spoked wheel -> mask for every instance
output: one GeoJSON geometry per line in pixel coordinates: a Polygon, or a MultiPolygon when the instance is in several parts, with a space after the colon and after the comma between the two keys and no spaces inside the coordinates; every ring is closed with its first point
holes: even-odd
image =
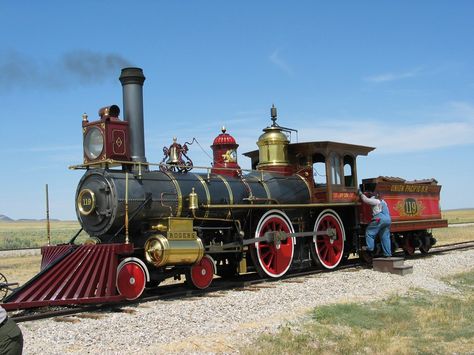
{"type": "Polygon", "coordinates": [[[414,255],[415,251],[415,247],[414,243],[413,238],[412,236],[405,236],[404,234],[401,246],[406,256],[410,256],[414,255]]]}
{"type": "Polygon", "coordinates": [[[339,265],[344,256],[344,248],[345,232],[343,224],[337,213],[334,210],[328,209],[322,212],[317,219],[314,226],[314,231],[318,233],[313,239],[313,243],[311,249],[311,254],[315,263],[319,266],[328,269],[334,269],[339,265]]]}
{"type": "Polygon", "coordinates": [[[0,275],[0,301],[3,301],[6,297],[8,293],[9,289],[8,291],[7,285],[8,283],[6,278],[1,272],[0,275]]]}
{"type": "Polygon", "coordinates": [[[419,249],[422,254],[427,254],[431,248],[436,242],[436,239],[433,238],[432,234],[425,231],[425,232],[420,239],[421,239],[421,243],[420,244],[419,249]]]}
{"type": "Polygon", "coordinates": [[[431,247],[431,245],[421,245],[419,248],[420,252],[423,254],[428,254],[431,247]]]}
{"type": "Polygon", "coordinates": [[[120,295],[122,295],[128,300],[132,300],[136,299],[141,296],[145,288],[147,280],[147,275],[144,268],[139,259],[130,258],[126,259],[119,264],[117,274],[117,289],[120,295]]]}
{"type": "Polygon", "coordinates": [[[275,241],[269,242],[264,241],[256,242],[251,250],[251,254],[257,271],[261,277],[270,277],[277,278],[282,276],[290,269],[294,254],[294,241],[292,237],[283,238],[286,233],[295,233],[288,217],[283,212],[276,210],[270,210],[261,217],[256,229],[255,238],[262,237],[268,232],[280,232],[275,241]]]}
{"type": "Polygon", "coordinates": [[[204,289],[210,286],[212,282],[214,276],[215,270],[215,264],[213,259],[209,255],[204,255],[202,259],[196,264],[192,265],[190,269],[186,274],[186,281],[193,287],[199,289],[204,289]]]}

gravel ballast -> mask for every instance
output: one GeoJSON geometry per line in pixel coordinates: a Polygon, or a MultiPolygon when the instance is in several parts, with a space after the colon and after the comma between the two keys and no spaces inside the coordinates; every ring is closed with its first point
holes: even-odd
{"type": "Polygon", "coordinates": [[[402,276],[365,269],[354,271],[336,271],[266,284],[261,287],[241,291],[237,290],[217,292],[203,297],[195,297],[169,301],[158,301],[122,308],[122,312],[98,313],[91,315],[69,317],[56,320],[52,319],[20,323],[24,338],[24,354],[125,354],[136,353],[145,354],[168,353],[212,353],[216,352],[237,353],[239,347],[249,343],[262,334],[275,332],[284,324],[304,319],[308,311],[317,306],[342,302],[380,300],[392,294],[402,295],[414,288],[424,289],[435,294],[457,292],[440,279],[444,277],[474,269],[474,250],[465,250],[413,260],[407,260],[404,264],[413,266],[413,274],[402,276]]]}

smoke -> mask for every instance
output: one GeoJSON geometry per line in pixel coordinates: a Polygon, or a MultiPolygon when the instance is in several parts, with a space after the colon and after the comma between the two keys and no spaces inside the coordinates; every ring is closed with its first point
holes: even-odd
{"type": "Polygon", "coordinates": [[[56,61],[43,61],[37,60],[17,52],[11,52],[0,54],[0,90],[23,89],[51,89],[56,90],[87,85],[97,85],[116,78],[122,68],[131,66],[131,62],[117,54],[111,53],[102,53],[84,50],[77,50],[79,51],[68,52],[63,55],[56,61]]]}
{"type": "Polygon", "coordinates": [[[132,66],[126,59],[116,54],[106,54],[83,51],[78,51],[76,52],[65,54],[62,58],[62,65],[65,71],[68,72],[74,76],[83,84],[94,83],[98,80],[102,80],[113,75],[117,76],[121,68],[132,66]]]}

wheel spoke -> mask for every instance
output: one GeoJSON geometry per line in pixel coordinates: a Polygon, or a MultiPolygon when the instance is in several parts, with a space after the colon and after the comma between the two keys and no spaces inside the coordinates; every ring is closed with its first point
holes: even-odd
{"type": "Polygon", "coordinates": [[[264,259],[265,263],[265,264],[270,270],[274,270],[274,267],[272,267],[273,264],[272,263],[275,257],[275,253],[271,253],[269,257],[270,258],[264,259]]]}
{"type": "Polygon", "coordinates": [[[329,256],[326,260],[330,263],[333,263],[335,260],[335,255],[336,257],[334,250],[334,248],[330,247],[329,249],[328,247],[328,252],[329,256]]]}
{"type": "Polygon", "coordinates": [[[266,259],[268,255],[272,254],[271,253],[271,250],[268,248],[265,252],[261,253],[261,255],[262,259],[266,259]]]}
{"type": "Polygon", "coordinates": [[[322,252],[326,249],[327,249],[327,243],[324,241],[320,242],[318,244],[318,249],[321,253],[322,252]]]}

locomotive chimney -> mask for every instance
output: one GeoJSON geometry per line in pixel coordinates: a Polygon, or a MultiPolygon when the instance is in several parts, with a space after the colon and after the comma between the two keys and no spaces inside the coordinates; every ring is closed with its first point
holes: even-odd
{"type": "Polygon", "coordinates": [[[123,88],[123,103],[124,119],[129,122],[130,140],[130,149],[131,157],[133,161],[145,163],[146,161],[145,153],[144,130],[143,97],[143,84],[145,80],[142,69],[140,68],[129,67],[122,69],[121,74],[119,79],[123,88]]]}

